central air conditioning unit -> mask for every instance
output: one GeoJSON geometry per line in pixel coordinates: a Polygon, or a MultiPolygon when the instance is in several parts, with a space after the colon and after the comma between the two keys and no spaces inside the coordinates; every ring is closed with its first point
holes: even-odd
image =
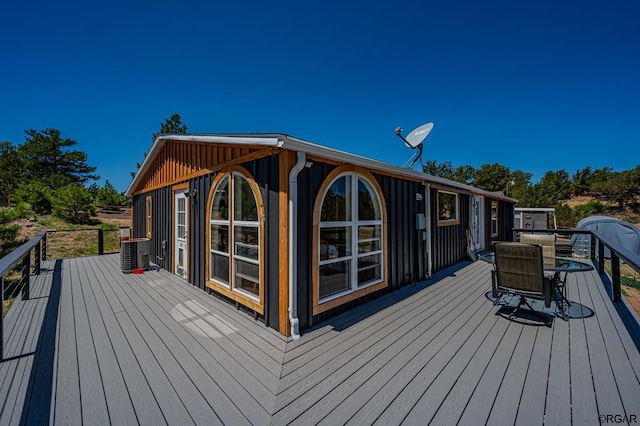
{"type": "Polygon", "coordinates": [[[121,268],[124,273],[131,273],[135,269],[149,269],[150,245],[150,238],[137,238],[124,241],[121,242],[121,268]]]}

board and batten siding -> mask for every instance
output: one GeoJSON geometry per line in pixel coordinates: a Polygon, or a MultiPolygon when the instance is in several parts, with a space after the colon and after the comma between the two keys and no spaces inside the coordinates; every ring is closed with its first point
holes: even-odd
{"type": "Polygon", "coordinates": [[[492,244],[497,241],[513,241],[514,213],[515,204],[514,203],[498,200],[493,200],[490,198],[485,198],[485,246],[487,249],[492,250],[492,244]],[[491,207],[492,201],[498,201],[498,236],[491,236],[491,207]]]}
{"type": "MultiPolygon", "coordinates": [[[[438,226],[438,204],[437,199],[438,189],[431,189],[430,197],[431,213],[430,223],[431,227],[432,267],[434,273],[464,260],[468,258],[466,252],[466,230],[470,225],[470,195],[458,193],[458,204],[459,223],[445,226],[438,226]]],[[[451,192],[455,192],[455,189],[445,190],[451,192]]]]}
{"type": "MultiPolygon", "coordinates": [[[[267,326],[278,329],[279,323],[278,307],[279,301],[279,277],[278,273],[279,255],[279,166],[277,154],[240,164],[249,172],[260,189],[265,211],[264,247],[262,251],[263,259],[265,295],[264,303],[265,311],[264,321],[267,326]]],[[[196,197],[188,197],[189,219],[188,239],[189,257],[188,282],[202,289],[206,289],[207,273],[205,266],[209,247],[206,239],[208,223],[207,201],[216,173],[210,173],[192,178],[186,181],[191,189],[196,189],[196,197]]],[[[173,227],[172,218],[172,186],[167,186],[133,196],[134,237],[139,238],[145,237],[145,198],[150,195],[152,199],[153,216],[152,221],[151,256],[150,260],[155,263],[158,255],[164,258],[163,268],[171,271],[173,227]],[[162,253],[162,241],[166,241],[166,252],[162,253]]]]}
{"type": "MultiPolygon", "coordinates": [[[[425,243],[422,239],[423,231],[416,230],[417,213],[424,213],[424,200],[416,200],[416,193],[424,195],[424,188],[422,183],[379,174],[370,171],[381,188],[387,209],[387,228],[384,235],[387,262],[385,266],[387,281],[387,290],[394,290],[413,282],[413,278],[420,280],[426,277],[425,243]]],[[[375,293],[356,299],[313,317],[313,278],[312,274],[313,214],[318,191],[328,175],[338,166],[314,160],[311,166],[302,170],[298,177],[298,191],[297,274],[298,289],[297,295],[300,329],[305,329],[365,301],[375,298],[379,294],[375,293]]]]}

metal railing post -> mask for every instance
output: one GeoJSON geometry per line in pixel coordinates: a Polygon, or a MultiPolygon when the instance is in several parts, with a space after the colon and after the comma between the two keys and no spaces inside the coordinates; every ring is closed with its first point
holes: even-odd
{"type": "MultiPolygon", "coordinates": [[[[598,271],[600,275],[603,275],[605,271],[605,247],[602,241],[598,239],[598,271]]],[[[592,238],[596,238],[594,237],[592,236],[592,238]]]]}
{"type": "Polygon", "coordinates": [[[596,257],[596,245],[595,236],[592,234],[590,234],[591,255],[591,259],[592,263],[595,259],[596,257]]]}
{"type": "Polygon", "coordinates": [[[42,260],[46,260],[47,258],[47,237],[48,233],[46,231],[42,239],[42,260]]]}
{"type": "Polygon", "coordinates": [[[104,233],[103,229],[98,229],[98,253],[99,255],[103,255],[104,253],[104,233]]]}
{"type": "Polygon", "coordinates": [[[34,273],[35,275],[39,275],[41,271],[41,245],[39,242],[35,247],[34,252],[35,250],[34,267],[34,273]]]}
{"type": "Polygon", "coordinates": [[[29,250],[23,259],[22,277],[23,281],[23,300],[29,300],[30,296],[30,277],[31,273],[30,269],[31,259],[31,251],[29,250]]]}
{"type": "Polygon", "coordinates": [[[618,255],[611,249],[612,277],[612,294],[614,302],[621,302],[621,286],[620,265],[620,261],[618,255]]]}

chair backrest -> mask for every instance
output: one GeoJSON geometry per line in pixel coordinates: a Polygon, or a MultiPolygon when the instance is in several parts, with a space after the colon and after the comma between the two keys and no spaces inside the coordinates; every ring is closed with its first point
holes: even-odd
{"type": "Polygon", "coordinates": [[[522,292],[540,295],[544,295],[545,293],[542,247],[538,245],[534,245],[519,243],[499,243],[495,245],[495,261],[497,284],[498,290],[512,292],[522,292]]]}
{"type": "Polygon", "coordinates": [[[555,235],[543,234],[536,234],[522,233],[520,236],[520,241],[521,243],[541,245],[545,268],[552,269],[555,267],[556,248],[555,244],[556,240],[555,235]]]}

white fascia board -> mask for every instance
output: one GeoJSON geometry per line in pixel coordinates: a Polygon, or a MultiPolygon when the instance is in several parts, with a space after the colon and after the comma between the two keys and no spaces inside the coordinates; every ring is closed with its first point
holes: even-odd
{"type": "Polygon", "coordinates": [[[524,211],[529,212],[555,212],[555,208],[516,208],[514,209],[516,212],[520,212],[524,211]]]}

